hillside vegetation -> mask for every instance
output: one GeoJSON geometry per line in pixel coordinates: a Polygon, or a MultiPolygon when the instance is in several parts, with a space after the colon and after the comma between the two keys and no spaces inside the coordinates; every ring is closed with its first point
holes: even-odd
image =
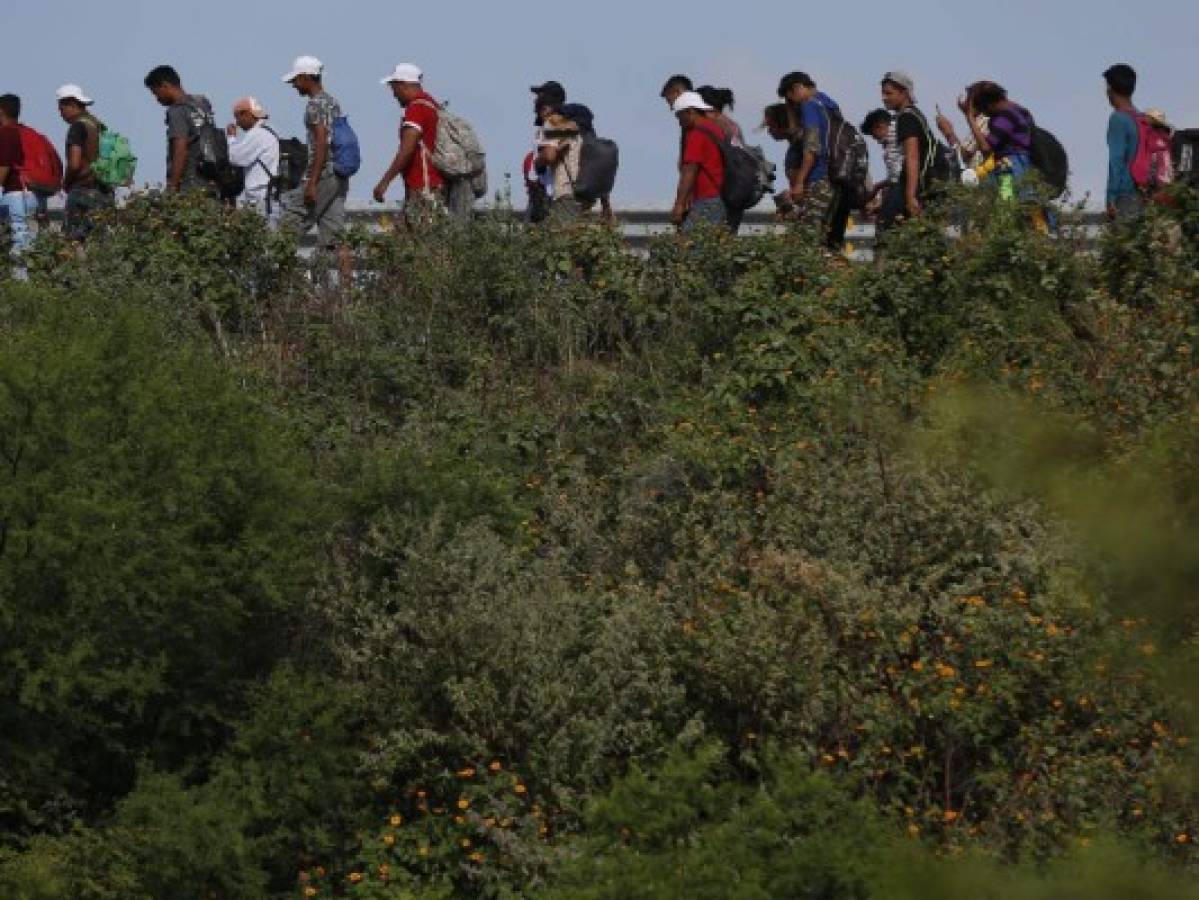
{"type": "Polygon", "coordinates": [[[739,241],[717,233],[659,240],[642,259],[609,230],[527,231],[500,216],[424,236],[357,235],[360,278],[351,291],[328,287],[253,215],[154,194],[136,198],[81,253],[48,237],[34,251],[29,284],[0,281],[0,890],[7,900],[236,900],[285,897],[706,898],[1195,897],[1198,780],[1193,746],[1199,559],[1199,196],[1183,193],[1134,232],[1107,234],[1098,253],[1036,233],[1018,208],[967,198],[944,215],[968,215],[971,227],[954,240],[935,221],[907,225],[877,267],[832,262],[791,235],[739,241]]]}

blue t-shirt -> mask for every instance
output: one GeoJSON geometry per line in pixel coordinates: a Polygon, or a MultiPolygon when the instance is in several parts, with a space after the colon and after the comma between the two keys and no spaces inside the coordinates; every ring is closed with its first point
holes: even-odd
{"type": "Polygon", "coordinates": [[[1139,135],[1137,123],[1130,113],[1116,110],[1111,113],[1107,133],[1107,142],[1109,154],[1106,200],[1108,204],[1113,204],[1117,198],[1135,194],[1137,189],[1132,177],[1130,168],[1138,149],[1139,135]]]}
{"type": "Polygon", "coordinates": [[[800,108],[800,122],[803,129],[805,139],[801,144],[801,154],[806,148],[808,132],[815,130],[818,134],[820,150],[816,162],[808,175],[806,183],[810,184],[826,179],[828,173],[827,156],[829,121],[827,108],[820,102],[819,96],[803,103],[800,108]]]}

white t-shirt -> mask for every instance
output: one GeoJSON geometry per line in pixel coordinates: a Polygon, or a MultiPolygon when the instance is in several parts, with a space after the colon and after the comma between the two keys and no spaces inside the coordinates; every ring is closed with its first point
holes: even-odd
{"type": "Polygon", "coordinates": [[[280,160],[279,138],[266,127],[260,123],[228,140],[230,163],[245,169],[245,189],[241,198],[245,204],[257,206],[265,205],[267,192],[271,179],[278,175],[280,160]]]}

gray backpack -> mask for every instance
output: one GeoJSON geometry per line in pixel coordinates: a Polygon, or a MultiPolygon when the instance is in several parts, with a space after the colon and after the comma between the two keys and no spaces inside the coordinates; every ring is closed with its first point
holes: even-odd
{"type": "Polygon", "coordinates": [[[470,179],[477,197],[486,192],[486,154],[473,127],[467,120],[451,112],[443,106],[418,98],[415,102],[435,109],[438,114],[437,136],[432,157],[433,166],[448,180],[470,179]]]}
{"type": "Polygon", "coordinates": [[[582,135],[578,177],[573,183],[573,191],[577,200],[586,203],[591,203],[611,194],[614,187],[619,165],[619,148],[614,141],[599,137],[590,132],[582,135]]]}

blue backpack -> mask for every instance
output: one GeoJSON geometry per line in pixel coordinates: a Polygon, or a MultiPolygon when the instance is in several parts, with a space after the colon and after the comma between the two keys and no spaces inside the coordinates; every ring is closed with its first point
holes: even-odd
{"type": "Polygon", "coordinates": [[[361,166],[361,152],[358,138],[346,116],[333,119],[331,134],[332,169],[337,176],[344,178],[350,178],[358,172],[361,166]]]}

